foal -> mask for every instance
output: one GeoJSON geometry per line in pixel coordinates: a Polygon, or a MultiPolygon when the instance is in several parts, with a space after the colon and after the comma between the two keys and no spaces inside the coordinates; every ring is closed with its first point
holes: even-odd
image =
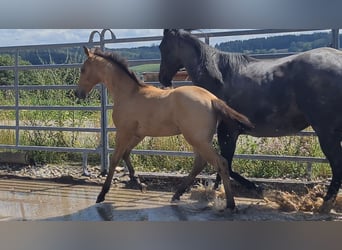
{"type": "Polygon", "coordinates": [[[230,209],[236,208],[231,188],[227,164],[226,160],[217,153],[212,145],[212,140],[217,124],[221,120],[231,125],[239,122],[248,127],[254,127],[246,117],[227,106],[225,103],[203,88],[192,86],[186,86],[167,90],[163,90],[139,81],[134,73],[128,69],[126,62],[115,53],[103,52],[99,49],[91,50],[84,48],[87,58],[82,67],[78,86],[75,92],[76,96],[84,99],[97,83],[104,83],[115,103],[112,115],[116,129],[116,147],[110,161],[109,171],[101,191],[97,198],[97,203],[104,201],[106,193],[109,191],[115,168],[119,161],[123,158],[129,169],[131,179],[134,178],[134,170],[129,158],[131,150],[146,136],[156,137],[183,134],[184,138],[192,145],[195,156],[193,170],[183,181],[177,190],[172,199],[177,200],[194,181],[196,176],[202,171],[207,161],[214,166],[222,177],[227,201],[226,207],[230,209]]]}

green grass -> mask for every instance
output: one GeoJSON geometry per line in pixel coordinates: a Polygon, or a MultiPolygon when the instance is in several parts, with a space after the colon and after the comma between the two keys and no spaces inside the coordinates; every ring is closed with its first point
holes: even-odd
{"type": "Polygon", "coordinates": [[[131,70],[138,74],[140,73],[147,72],[159,72],[160,65],[158,64],[143,64],[145,65],[141,65],[130,67],[131,70]]]}
{"type": "MultiPolygon", "coordinates": [[[[316,137],[312,136],[306,137],[298,137],[258,138],[247,136],[240,136],[238,142],[236,150],[237,154],[295,155],[301,156],[324,157],[321,151],[316,137]]],[[[100,127],[100,112],[94,111],[61,111],[51,110],[47,111],[37,110],[20,110],[20,125],[29,126],[87,127],[100,127]]],[[[98,147],[101,139],[98,133],[48,131],[20,131],[20,144],[34,146],[38,145],[71,147],[94,148],[98,147]]],[[[234,170],[248,177],[276,178],[280,177],[299,178],[306,177],[306,163],[275,161],[236,160],[232,162],[234,170]]],[[[28,91],[20,90],[20,105],[67,106],[100,106],[100,97],[98,91],[93,91],[87,100],[80,101],[70,97],[70,91],[56,90],[43,91],[39,90],[32,90],[28,91]]],[[[187,157],[149,156],[145,155],[132,155],[132,161],[136,169],[142,171],[175,171],[188,173],[192,166],[193,158],[187,157]]],[[[182,136],[175,137],[147,138],[138,145],[136,149],[159,150],[174,150],[191,151],[191,147],[187,144],[182,136]]],[[[29,152],[36,162],[59,163],[65,161],[72,161],[81,163],[80,155],[71,153],[43,152],[29,152]]],[[[73,83],[77,82],[78,73],[71,70],[39,72],[38,83],[52,82],[65,85],[66,79],[73,83]]],[[[326,178],[331,176],[330,166],[326,164],[313,164],[313,173],[314,177],[326,178]]],[[[15,112],[11,110],[1,110],[0,115],[0,125],[13,125],[15,121],[15,112]]],[[[0,133],[0,144],[14,145],[15,141],[15,131],[3,129],[0,133]]],[[[14,105],[15,101],[13,90],[0,90],[0,105],[14,105]]],[[[146,64],[133,67],[131,69],[138,73],[159,71],[159,64],[146,64]]],[[[115,148],[114,141],[115,133],[109,133],[110,146],[115,148]]],[[[112,127],[111,111],[108,110],[108,122],[112,127]]],[[[99,157],[92,157],[94,164],[100,164],[99,157]]],[[[210,173],[214,172],[211,167],[204,169],[210,173]]],[[[214,145],[218,148],[215,140],[214,145]]]]}

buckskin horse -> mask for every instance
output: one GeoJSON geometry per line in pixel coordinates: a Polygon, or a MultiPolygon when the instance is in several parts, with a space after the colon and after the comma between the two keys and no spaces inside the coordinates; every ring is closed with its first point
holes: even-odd
{"type": "Polygon", "coordinates": [[[290,135],[311,126],[317,134],[321,148],[329,162],[332,170],[332,178],[320,210],[325,213],[330,211],[334,203],[341,184],[342,174],[342,150],[341,146],[342,134],[342,52],[332,48],[319,48],[282,58],[264,60],[251,57],[245,54],[222,52],[206,44],[189,32],[184,30],[164,30],[164,35],[159,47],[161,52],[160,81],[164,86],[172,86],[172,77],[180,68],[185,67],[194,84],[208,90],[223,100],[230,106],[248,117],[255,127],[246,129],[239,126],[231,127],[223,123],[219,124],[217,133],[222,156],[227,159],[229,168],[230,176],[248,188],[257,188],[257,186],[232,170],[232,159],[235,151],[237,138],[241,133],[257,137],[274,137],[290,135]]]}
{"type": "Polygon", "coordinates": [[[177,200],[194,181],[196,176],[201,172],[207,162],[213,165],[222,177],[226,196],[227,208],[232,210],[236,207],[231,189],[227,161],[216,152],[212,144],[212,140],[218,122],[222,120],[228,125],[238,123],[242,126],[253,127],[248,118],[232,109],[210,92],[202,88],[194,86],[186,86],[174,89],[165,90],[140,82],[135,74],[129,69],[125,60],[114,52],[103,52],[97,47],[94,51],[84,48],[87,58],[81,68],[81,74],[75,95],[80,98],[85,98],[97,83],[103,83],[114,101],[112,116],[116,127],[115,150],[111,157],[108,175],[97,198],[97,203],[104,201],[106,193],[109,191],[115,168],[122,158],[126,163],[131,180],[135,180],[133,167],[129,158],[132,149],[146,136],[156,137],[183,134],[184,138],[192,145],[195,154],[194,165],[189,175],[183,181],[178,188],[172,199],[177,200]]]}

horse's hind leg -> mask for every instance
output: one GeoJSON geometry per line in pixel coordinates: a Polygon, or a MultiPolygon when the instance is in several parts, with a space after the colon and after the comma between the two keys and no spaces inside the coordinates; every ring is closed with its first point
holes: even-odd
{"type": "Polygon", "coordinates": [[[130,182],[134,185],[138,187],[141,191],[144,191],[146,189],[146,185],[141,183],[139,177],[135,176],[135,171],[133,166],[130,160],[130,156],[131,150],[127,150],[124,154],[123,156],[123,160],[124,160],[128,169],[129,173],[130,182]]]}
{"type": "Polygon", "coordinates": [[[342,175],[342,154],[341,141],[342,137],[339,132],[326,133],[318,132],[316,131],[319,139],[320,145],[322,150],[329,162],[332,170],[332,179],[329,186],[326,196],[324,198],[324,202],[319,211],[322,213],[329,213],[336,199],[337,194],[341,185],[342,175]]]}
{"type": "Polygon", "coordinates": [[[192,169],[189,175],[185,177],[184,178],[181,183],[178,187],[175,193],[172,198],[172,201],[175,201],[180,199],[180,195],[181,197],[186,191],[195,181],[196,176],[203,170],[206,164],[206,162],[197,152],[193,152],[195,153],[194,164],[192,169]]]}
{"type": "Polygon", "coordinates": [[[235,203],[232,191],[228,169],[228,165],[226,159],[219,155],[215,150],[211,144],[212,143],[202,143],[201,145],[196,147],[197,151],[205,161],[206,161],[215,167],[217,171],[220,175],[222,178],[222,180],[225,192],[227,205],[225,206],[228,208],[232,210],[235,208],[235,203]]]}
{"type": "MultiPolygon", "coordinates": [[[[259,187],[236,172],[235,173],[232,169],[232,161],[235,151],[236,147],[236,143],[239,135],[239,132],[237,128],[228,128],[226,124],[224,122],[220,122],[218,127],[217,130],[218,142],[220,147],[221,155],[227,160],[228,164],[228,168],[231,179],[232,178],[242,185],[243,186],[249,189],[253,189],[260,192],[259,187]]],[[[221,180],[221,178],[219,174],[217,174],[214,187],[216,189],[218,186],[221,180]]]]}

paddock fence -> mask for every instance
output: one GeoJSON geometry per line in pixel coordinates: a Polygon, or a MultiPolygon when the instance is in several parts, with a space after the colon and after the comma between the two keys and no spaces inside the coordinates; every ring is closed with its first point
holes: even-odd
{"type": "MultiPolygon", "coordinates": [[[[89,47],[98,46],[105,48],[108,46],[114,48],[119,45],[144,42],[152,42],[158,45],[163,36],[136,37],[130,38],[117,38],[111,29],[104,29],[100,31],[94,31],[90,33],[88,41],[76,43],[53,44],[18,46],[0,47],[0,55],[5,55],[10,54],[13,59],[13,65],[0,66],[0,83],[1,81],[1,72],[10,72],[13,76],[13,81],[5,84],[1,83],[0,87],[0,91],[5,97],[5,93],[11,93],[8,102],[0,102],[0,106],[1,112],[11,112],[15,115],[13,121],[0,121],[0,133],[4,134],[9,133],[14,133],[14,140],[12,143],[0,144],[0,149],[4,151],[46,151],[79,153],[82,157],[83,172],[87,175],[88,155],[92,153],[99,155],[101,160],[101,168],[103,172],[107,171],[110,153],[114,150],[109,144],[108,137],[110,132],[115,132],[115,128],[109,122],[110,111],[112,107],[107,94],[107,90],[101,85],[96,86],[100,96],[99,105],[95,106],[73,104],[71,105],[32,105],[22,102],[22,96],[25,92],[34,91],[40,91],[63,90],[67,93],[73,91],[76,87],[77,83],[71,84],[56,83],[52,81],[41,84],[21,82],[20,75],[26,71],[43,71],[61,69],[73,69],[77,70],[81,67],[81,63],[55,63],[52,61],[44,64],[28,65],[24,65],[20,63],[20,59],[25,52],[30,51],[48,51],[53,49],[68,50],[85,46],[89,47]],[[73,133],[98,134],[98,145],[95,147],[78,146],[68,147],[53,145],[46,146],[42,145],[31,145],[23,144],[21,139],[24,133],[40,132],[38,131],[52,131],[64,133],[73,133]],[[25,112],[31,112],[33,111],[43,111],[50,112],[54,111],[67,112],[87,111],[92,112],[99,112],[101,117],[100,120],[96,126],[79,126],[71,123],[63,124],[45,123],[43,124],[38,121],[33,124],[26,124],[22,118],[25,112]]],[[[213,40],[217,38],[225,38],[233,40],[234,37],[239,36],[288,33],[293,32],[315,31],[313,30],[288,30],[263,29],[259,30],[225,31],[204,33],[203,31],[195,34],[209,44],[213,40]]],[[[307,171],[310,175],[312,163],[327,163],[326,158],[280,155],[236,154],[234,159],[244,159],[262,161],[288,161],[303,162],[307,163],[307,171]]],[[[132,154],[155,155],[162,155],[188,157],[193,156],[193,152],[157,150],[133,150],[132,154]]],[[[145,64],[154,64],[160,62],[160,58],[153,58],[144,60],[129,60],[129,65],[133,66],[145,64]]],[[[339,29],[331,29],[331,47],[339,48],[339,29]]],[[[252,55],[258,58],[275,58],[290,55],[290,53],[279,53],[277,54],[262,54],[252,55]]],[[[302,131],[296,136],[313,136],[314,132],[306,132],[302,131]]],[[[176,85],[192,84],[189,81],[177,81],[176,85]]],[[[158,85],[158,82],[152,81],[150,84],[158,85]]]]}

